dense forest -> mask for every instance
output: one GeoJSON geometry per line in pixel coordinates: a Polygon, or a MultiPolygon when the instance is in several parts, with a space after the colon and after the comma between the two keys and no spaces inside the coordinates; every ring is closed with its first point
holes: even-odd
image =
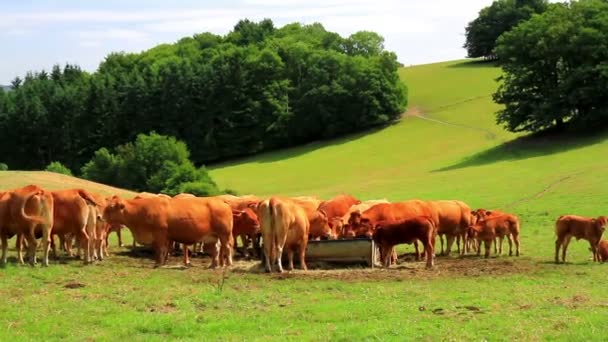
{"type": "Polygon", "coordinates": [[[186,143],[191,153],[190,157],[196,165],[341,135],[390,122],[398,117],[407,104],[407,91],[397,72],[399,65],[395,54],[384,49],[382,37],[373,32],[363,31],[344,37],[328,31],[320,24],[305,25],[294,23],[277,29],[269,19],[258,22],[242,20],[225,36],[203,33],[182,39],[173,44],[163,44],[141,53],[110,53],[94,73],[83,72],[77,65],[54,66],[50,71],[31,72],[13,81],[9,93],[0,89],[0,145],[2,160],[12,169],[41,169],[53,161],[59,161],[78,174],[85,163],[102,147],[112,148],[135,140],[138,134],[153,132],[178,138],[186,143]]]}

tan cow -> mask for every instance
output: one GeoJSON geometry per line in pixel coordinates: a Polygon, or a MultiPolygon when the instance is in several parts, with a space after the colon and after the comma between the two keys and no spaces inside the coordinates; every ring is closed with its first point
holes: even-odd
{"type": "Polygon", "coordinates": [[[135,239],[141,244],[154,246],[155,251],[156,267],[166,263],[169,249],[169,243],[173,241],[184,244],[184,265],[190,265],[187,247],[201,240],[210,245],[215,245],[218,240],[220,241],[220,250],[212,249],[212,267],[232,265],[232,251],[233,241],[232,236],[233,220],[232,211],[229,205],[219,199],[211,197],[205,198],[181,198],[177,199],[155,198],[145,198],[125,200],[115,195],[109,202],[104,211],[103,217],[109,224],[124,224],[130,229],[135,239]]]}
{"type": "Polygon", "coordinates": [[[32,265],[36,264],[37,234],[41,235],[43,248],[43,265],[48,267],[48,258],[50,246],[50,241],[53,224],[53,197],[51,193],[35,185],[28,185],[28,186],[3,193],[0,198],[0,236],[2,243],[2,263],[6,265],[7,255],[7,240],[10,236],[17,235],[17,247],[18,261],[23,264],[22,245],[21,241],[25,238],[28,243],[28,250],[27,254],[28,262],[32,265]]]}
{"type": "Polygon", "coordinates": [[[440,200],[436,201],[427,201],[431,210],[431,215],[438,233],[436,234],[440,236],[441,250],[441,254],[450,255],[452,246],[455,239],[456,239],[459,254],[463,255],[465,251],[464,240],[466,229],[470,226],[471,220],[471,209],[466,203],[456,200],[440,200]],[[444,250],[442,235],[447,237],[447,247],[445,251],[444,250]],[[463,242],[462,249],[460,246],[461,237],[463,242]]]}
{"type": "Polygon", "coordinates": [[[555,245],[555,262],[559,264],[559,253],[560,247],[563,247],[562,254],[562,262],[565,262],[567,248],[572,237],[574,237],[578,240],[583,238],[589,242],[593,256],[593,261],[598,261],[598,255],[597,246],[603,235],[608,219],[606,216],[600,216],[596,218],[591,218],[572,215],[565,215],[559,217],[556,222],[556,233],[557,237],[555,245]]]}
{"type": "Polygon", "coordinates": [[[298,251],[302,269],[306,271],[305,254],[308,241],[309,229],[309,223],[306,213],[302,207],[291,200],[286,198],[271,197],[270,199],[261,201],[257,207],[258,218],[260,222],[263,241],[263,245],[265,257],[265,268],[267,272],[272,272],[272,264],[276,261],[279,272],[283,272],[283,269],[281,260],[284,248],[286,249],[289,262],[289,270],[293,269],[293,255],[294,251],[298,251]]]}
{"type": "Polygon", "coordinates": [[[54,256],[57,257],[57,253],[53,236],[63,236],[70,235],[76,237],[80,247],[85,248],[85,254],[84,263],[91,263],[93,260],[93,256],[95,248],[97,219],[98,213],[96,209],[96,200],[92,194],[83,189],[68,189],[70,190],[51,191],[54,202],[54,224],[52,232],[51,241],[54,256]]]}

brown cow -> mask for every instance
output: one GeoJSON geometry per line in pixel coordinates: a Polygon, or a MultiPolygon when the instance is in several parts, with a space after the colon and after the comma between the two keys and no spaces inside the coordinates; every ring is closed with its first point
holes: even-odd
{"type": "MultiPolygon", "coordinates": [[[[383,203],[375,205],[362,213],[355,212],[351,213],[349,220],[349,227],[355,232],[355,236],[361,236],[371,238],[373,234],[374,228],[376,223],[382,221],[400,221],[420,216],[427,216],[432,217],[432,212],[429,206],[425,201],[417,200],[409,200],[409,201],[390,203],[383,203]]],[[[420,260],[420,254],[418,244],[414,241],[414,245],[416,252],[416,260],[420,260]]]]}
{"type": "MultiPolygon", "coordinates": [[[[341,218],[348,213],[349,209],[354,205],[360,204],[362,202],[350,195],[342,194],[343,195],[338,195],[331,199],[320,203],[317,209],[323,212],[328,219],[328,223],[329,227],[332,231],[332,238],[338,238],[342,233],[341,229],[342,229],[343,224],[336,224],[335,218],[341,218]]],[[[312,223],[311,228],[312,230],[312,223]]]]}
{"type": "Polygon", "coordinates": [[[3,193],[0,198],[0,236],[2,243],[2,263],[6,265],[7,253],[7,240],[10,236],[17,235],[17,247],[18,261],[23,264],[22,243],[24,237],[28,243],[28,253],[27,251],[28,262],[32,265],[36,264],[36,252],[37,246],[36,235],[40,234],[42,238],[43,250],[43,265],[48,267],[48,259],[51,235],[53,224],[53,197],[51,193],[35,185],[28,185],[28,186],[3,193]]]}
{"type": "Polygon", "coordinates": [[[224,202],[216,198],[181,198],[177,199],[155,198],[147,198],[126,200],[114,195],[104,210],[103,217],[109,224],[124,224],[130,229],[135,239],[141,244],[154,246],[157,267],[166,263],[169,249],[169,242],[173,241],[184,244],[184,264],[190,265],[188,254],[188,246],[202,240],[210,245],[220,241],[220,250],[218,254],[217,248],[213,248],[211,267],[223,266],[225,262],[228,266],[232,265],[232,255],[231,251],[233,243],[232,237],[233,219],[231,208],[224,202]]]}
{"type": "Polygon", "coordinates": [[[431,268],[434,264],[434,249],[435,227],[431,218],[424,216],[418,216],[413,218],[399,221],[381,221],[377,223],[373,235],[373,241],[379,245],[381,252],[381,258],[385,267],[389,267],[391,252],[395,245],[403,243],[410,244],[418,240],[423,244],[426,257],[426,267],[431,268]]]}
{"type": "Polygon", "coordinates": [[[601,240],[598,244],[597,248],[598,254],[598,261],[602,262],[608,261],[608,240],[601,240]]]}
{"type": "Polygon", "coordinates": [[[234,250],[237,251],[237,237],[240,237],[243,244],[244,255],[248,257],[247,248],[249,244],[248,238],[254,241],[254,246],[258,235],[260,232],[260,226],[257,215],[251,208],[246,208],[243,210],[232,210],[233,216],[233,229],[232,233],[234,241],[234,250]]]}
{"type": "Polygon", "coordinates": [[[330,225],[334,231],[338,231],[338,237],[344,239],[353,238],[355,237],[355,233],[349,223],[349,220],[353,212],[359,215],[366,210],[378,204],[385,203],[391,203],[385,199],[381,199],[379,200],[368,200],[356,205],[352,205],[349,209],[346,214],[342,216],[341,220],[342,222],[340,223],[330,220],[330,225]]]}
{"type": "Polygon", "coordinates": [[[289,270],[293,269],[293,255],[294,251],[298,251],[302,270],[306,270],[305,255],[310,227],[306,213],[302,207],[291,200],[286,198],[270,197],[272,198],[260,202],[257,209],[258,216],[260,220],[265,258],[265,268],[267,272],[272,272],[272,264],[276,261],[279,273],[284,271],[281,260],[284,247],[287,251],[289,263],[289,270]]]}
{"type": "MultiPolygon", "coordinates": [[[[520,230],[520,225],[519,220],[515,215],[507,214],[495,216],[488,216],[478,221],[473,225],[469,227],[466,235],[469,238],[473,238],[484,242],[485,252],[485,257],[488,258],[490,254],[490,250],[492,243],[496,243],[496,238],[498,238],[500,242],[498,253],[502,255],[502,243],[505,236],[507,237],[509,244],[509,255],[513,255],[512,248],[512,244],[514,241],[516,248],[516,256],[520,256],[520,242],[519,238],[520,230]]],[[[480,248],[478,248],[477,255],[480,255],[480,248]]]]}
{"type": "MultiPolygon", "coordinates": [[[[96,221],[98,214],[95,207],[97,203],[93,195],[83,189],[68,189],[70,190],[51,191],[54,202],[54,222],[51,239],[51,244],[53,251],[53,255],[57,258],[57,253],[53,235],[62,236],[70,235],[76,237],[79,242],[79,250],[81,246],[85,248],[85,255],[84,262],[89,263],[93,261],[96,239],[96,221]]],[[[72,253],[71,252],[68,245],[68,253],[72,253]]]]}
{"type": "Polygon", "coordinates": [[[593,254],[593,260],[597,262],[598,258],[597,246],[603,235],[608,219],[606,216],[600,216],[596,218],[591,218],[572,215],[563,215],[565,216],[560,216],[556,222],[556,235],[557,235],[555,251],[555,262],[559,264],[559,250],[563,245],[562,256],[562,262],[565,262],[567,248],[572,237],[574,237],[578,240],[583,239],[587,240],[590,244],[591,250],[593,254]]]}

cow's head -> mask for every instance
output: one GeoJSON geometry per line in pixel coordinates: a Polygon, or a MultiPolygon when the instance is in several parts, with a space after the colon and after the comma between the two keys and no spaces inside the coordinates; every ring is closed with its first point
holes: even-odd
{"type": "Polygon", "coordinates": [[[260,226],[258,218],[255,212],[250,208],[246,208],[243,210],[232,210],[232,212],[235,224],[240,224],[245,226],[254,228],[256,233],[259,232],[260,226]]]}
{"type": "Polygon", "coordinates": [[[311,230],[313,226],[317,234],[322,239],[336,239],[333,231],[329,224],[329,220],[325,211],[323,210],[317,210],[314,215],[310,220],[311,230]]]}
{"type": "Polygon", "coordinates": [[[371,221],[367,218],[361,218],[359,224],[358,229],[356,229],[356,236],[359,237],[372,238],[373,233],[374,231],[374,227],[371,221]]]}
{"type": "Polygon", "coordinates": [[[107,200],[107,205],[104,209],[102,215],[102,219],[111,224],[120,224],[124,223],[123,215],[125,207],[125,201],[118,196],[114,196],[107,200]]]}
{"type": "Polygon", "coordinates": [[[340,237],[343,235],[343,231],[344,225],[341,217],[334,217],[329,220],[328,224],[332,231],[335,239],[336,238],[340,237]]]}
{"type": "Polygon", "coordinates": [[[608,217],[604,216],[600,216],[595,219],[594,218],[595,230],[594,239],[597,241],[592,241],[592,243],[596,244],[600,241],[603,234],[605,230],[605,227],[608,222],[608,217]]]}

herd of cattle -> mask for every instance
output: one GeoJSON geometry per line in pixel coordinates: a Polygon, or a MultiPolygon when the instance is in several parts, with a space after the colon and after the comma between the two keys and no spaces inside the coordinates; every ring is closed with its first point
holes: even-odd
{"type": "MultiPolygon", "coordinates": [[[[371,238],[379,248],[381,261],[386,268],[396,261],[395,244],[414,244],[417,261],[421,258],[418,243],[422,244],[427,268],[434,265],[436,236],[440,238],[441,254],[449,255],[455,240],[460,255],[474,251],[479,255],[483,241],[486,258],[490,255],[492,243],[495,253],[502,254],[503,239],[508,238],[510,256],[515,243],[515,255],[520,255],[520,223],[517,216],[496,210],[471,209],[465,202],[454,200],[425,201],[411,200],[392,203],[386,200],[361,201],[349,195],[339,195],[329,200],[321,200],[315,197],[281,197],[259,198],[253,195],[243,196],[224,195],[212,197],[196,197],[190,194],[182,194],[172,197],[160,194],[141,193],[132,199],[123,199],[118,196],[106,197],[81,189],[48,191],[33,184],[22,188],[0,192],[0,236],[2,244],[2,264],[7,262],[7,239],[16,236],[17,261],[23,263],[22,247],[27,246],[27,257],[30,264],[36,264],[36,253],[40,238],[44,256],[42,265],[48,265],[50,249],[57,256],[54,236],[58,237],[62,248],[71,255],[74,241],[78,250],[83,249],[85,264],[107,256],[107,236],[112,231],[117,231],[121,246],[120,229],[125,225],[131,232],[136,243],[154,247],[156,267],[165,264],[172,249],[182,244],[184,263],[190,265],[189,247],[195,246],[194,250],[203,250],[212,257],[211,267],[232,265],[232,258],[237,246],[237,238],[241,240],[243,254],[247,252],[250,245],[263,246],[263,260],[266,270],[270,272],[274,265],[282,273],[282,257],[285,250],[289,265],[289,269],[293,269],[294,252],[298,254],[302,269],[306,270],[305,256],[308,240],[313,239],[338,239],[371,238]],[[444,236],[447,243],[444,250],[444,236]]],[[[559,263],[559,252],[561,248],[564,263],[568,245],[572,237],[589,241],[594,261],[608,261],[608,241],[600,241],[608,220],[604,215],[594,219],[567,214],[558,218],[555,229],[556,236],[555,261],[559,263]]]]}

